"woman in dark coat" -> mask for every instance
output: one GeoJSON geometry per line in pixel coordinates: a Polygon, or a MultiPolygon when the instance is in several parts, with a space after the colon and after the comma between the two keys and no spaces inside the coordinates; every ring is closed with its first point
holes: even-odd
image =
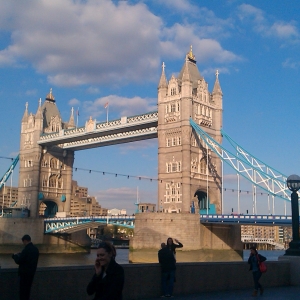
{"type": "Polygon", "coordinates": [[[166,247],[174,254],[175,260],[176,258],[176,248],[182,248],[183,246],[182,242],[181,244],[176,238],[175,241],[177,244],[174,243],[172,238],[170,236],[167,240],[167,242],[166,247]]]}
{"type": "Polygon", "coordinates": [[[95,262],[95,273],[87,287],[87,292],[89,296],[95,294],[94,300],[122,300],[122,293],[124,282],[124,270],[115,260],[116,253],[114,247],[110,243],[106,242],[102,242],[99,246],[97,253],[97,258],[95,262]]]}
{"type": "Polygon", "coordinates": [[[259,288],[260,290],[260,294],[262,295],[264,291],[263,287],[262,286],[259,282],[259,280],[262,274],[260,271],[259,266],[259,262],[262,262],[266,260],[266,257],[263,256],[259,254],[258,253],[255,247],[250,247],[250,255],[248,260],[248,264],[250,264],[250,270],[252,271],[254,283],[254,287],[253,296],[257,296],[258,290],[259,288]]]}

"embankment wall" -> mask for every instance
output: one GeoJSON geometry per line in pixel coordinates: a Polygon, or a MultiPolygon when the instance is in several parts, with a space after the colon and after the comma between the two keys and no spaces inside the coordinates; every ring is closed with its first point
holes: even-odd
{"type": "MultiPolygon", "coordinates": [[[[200,293],[210,291],[235,290],[239,289],[252,288],[253,284],[252,274],[249,270],[249,265],[245,262],[222,262],[218,263],[177,263],[176,280],[174,288],[174,295],[183,295],[200,293]]],[[[87,300],[93,298],[86,295],[86,287],[94,272],[92,266],[80,266],[76,267],[61,267],[39,268],[36,273],[32,289],[32,299],[39,300],[51,300],[55,299],[66,300],[87,300]]],[[[160,268],[158,264],[128,264],[123,265],[125,272],[124,300],[147,299],[161,296],[161,286],[160,282],[161,278],[160,268]]],[[[268,262],[268,272],[262,276],[261,282],[265,287],[280,286],[289,286],[291,281],[290,266],[290,261],[277,261],[275,262],[268,262]]],[[[18,286],[17,269],[0,269],[0,282],[1,300],[5,300],[18,299],[18,286]]]]}

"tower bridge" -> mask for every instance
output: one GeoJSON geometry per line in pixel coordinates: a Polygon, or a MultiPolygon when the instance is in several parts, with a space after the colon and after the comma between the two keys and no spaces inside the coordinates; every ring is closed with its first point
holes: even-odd
{"type": "MultiPolygon", "coordinates": [[[[30,202],[30,218],[38,218],[40,206],[45,205],[50,215],[58,211],[70,212],[71,189],[75,151],[157,138],[158,144],[158,184],[157,206],[160,213],[152,214],[138,214],[135,219],[135,236],[131,243],[134,249],[153,247],[154,236],[159,236],[161,241],[175,234],[185,245],[186,250],[198,249],[202,247],[212,247],[226,249],[235,249],[240,247],[240,232],[231,224],[213,225],[208,229],[199,223],[199,216],[190,214],[190,209],[194,204],[199,211],[219,215],[223,211],[223,161],[232,162],[229,152],[223,155],[222,140],[226,136],[222,131],[223,95],[217,71],[212,92],[209,92],[208,84],[198,70],[195,57],[191,49],[186,55],[182,68],[177,77],[173,75],[167,81],[164,63],[158,85],[157,111],[98,123],[90,117],[82,128],[75,125],[73,108],[68,121],[62,120],[56,101],[51,89],[44,102],[40,100],[36,113],[29,113],[27,102],[21,124],[20,147],[19,158],[20,162],[18,190],[19,198],[30,202]],[[153,236],[151,246],[148,238],[153,236]]],[[[279,195],[287,200],[283,184],[284,176],[278,177],[270,167],[265,168],[262,162],[248,155],[239,147],[235,147],[240,151],[235,170],[244,177],[245,173],[255,186],[261,185],[274,197],[279,195]],[[277,190],[271,188],[277,186],[277,190]]],[[[48,229],[53,228],[55,222],[48,222],[48,229]]],[[[22,207],[22,202],[18,201],[16,207],[22,207]]],[[[70,221],[69,225],[75,227],[75,224],[70,221]]]]}
{"type": "Polygon", "coordinates": [[[222,122],[222,93],[217,72],[212,94],[208,90],[208,84],[198,70],[192,49],[187,54],[182,68],[177,78],[173,75],[168,83],[166,78],[164,64],[158,86],[158,111],[99,123],[90,118],[83,127],[76,127],[74,120],[74,110],[71,111],[70,119],[66,122],[61,118],[55,98],[51,89],[43,104],[40,99],[36,114],[29,113],[27,103],[21,124],[19,186],[19,199],[29,199],[30,205],[31,217],[37,217],[39,213],[39,206],[44,203],[48,210],[69,212],[70,208],[72,173],[74,161],[74,152],[80,150],[154,138],[158,138],[158,181],[165,183],[158,185],[157,207],[164,213],[188,213],[193,202],[204,210],[208,205],[212,212],[221,213],[221,189],[222,185],[221,160],[213,151],[207,150],[194,133],[190,123],[191,116],[205,131],[221,144],[222,138],[221,132],[222,122]],[[209,192],[206,185],[210,187],[209,192]]]}

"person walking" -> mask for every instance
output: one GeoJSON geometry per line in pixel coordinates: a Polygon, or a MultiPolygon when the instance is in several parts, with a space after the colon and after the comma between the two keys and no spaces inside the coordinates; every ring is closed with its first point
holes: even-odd
{"type": "Polygon", "coordinates": [[[176,265],[176,261],[173,252],[167,247],[165,243],[161,243],[161,248],[158,252],[158,258],[161,268],[161,277],[162,289],[163,293],[161,297],[173,297],[173,290],[175,275],[176,265]]]}
{"type": "Polygon", "coordinates": [[[262,295],[264,291],[264,290],[262,286],[259,282],[259,280],[262,274],[259,267],[259,263],[265,261],[266,261],[266,257],[263,256],[259,254],[254,246],[253,246],[251,247],[250,248],[250,255],[248,260],[248,264],[250,264],[250,270],[252,271],[254,284],[254,290],[252,296],[256,297],[258,293],[258,289],[260,289],[260,295],[262,295]]]}
{"type": "Polygon", "coordinates": [[[93,299],[96,300],[122,300],[122,292],[124,284],[124,271],[123,267],[118,264],[115,260],[116,252],[114,247],[108,242],[101,242],[97,251],[97,256],[94,267],[95,269],[95,273],[92,278],[88,285],[86,290],[88,295],[96,294],[93,299]]]}
{"type": "Polygon", "coordinates": [[[19,265],[18,271],[19,279],[19,296],[20,300],[30,300],[30,294],[31,288],[36,270],[38,262],[39,255],[39,251],[37,247],[33,245],[31,241],[31,237],[27,234],[22,237],[22,241],[25,247],[21,252],[17,254],[13,254],[12,257],[14,259],[15,263],[19,265]]]}

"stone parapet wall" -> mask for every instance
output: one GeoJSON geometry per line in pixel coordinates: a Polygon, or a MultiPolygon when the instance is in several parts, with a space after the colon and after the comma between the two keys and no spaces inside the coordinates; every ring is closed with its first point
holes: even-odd
{"type": "MultiPolygon", "coordinates": [[[[218,263],[177,263],[176,280],[174,288],[174,295],[185,295],[205,292],[210,291],[219,291],[245,289],[253,287],[253,281],[251,272],[249,272],[249,265],[245,262],[222,262],[218,263]]],[[[93,266],[80,266],[78,267],[64,267],[38,268],[34,281],[32,289],[32,299],[41,300],[51,300],[55,299],[66,300],[85,300],[94,298],[86,295],[86,287],[94,272],[93,266]]],[[[161,276],[159,264],[128,264],[123,266],[125,271],[125,285],[123,294],[124,300],[147,299],[161,296],[161,276]]],[[[265,287],[280,286],[289,286],[291,281],[290,265],[289,261],[275,262],[268,262],[268,272],[262,276],[261,282],[265,287]]],[[[1,277],[0,284],[1,300],[5,300],[18,299],[18,282],[17,269],[0,269],[1,277]]]]}

